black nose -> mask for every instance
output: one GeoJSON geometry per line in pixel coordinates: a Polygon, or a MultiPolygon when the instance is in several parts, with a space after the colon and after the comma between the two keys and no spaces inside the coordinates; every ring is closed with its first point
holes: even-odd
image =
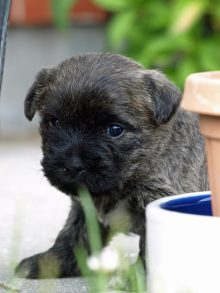
{"type": "Polygon", "coordinates": [[[65,163],[65,167],[67,171],[74,175],[77,175],[81,173],[85,170],[84,165],[80,159],[81,158],[76,157],[72,157],[72,158],[67,159],[65,163]]]}

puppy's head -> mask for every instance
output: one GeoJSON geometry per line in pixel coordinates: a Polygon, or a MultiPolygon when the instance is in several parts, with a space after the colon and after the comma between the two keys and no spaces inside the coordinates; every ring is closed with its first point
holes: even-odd
{"type": "Polygon", "coordinates": [[[154,144],[153,138],[155,131],[163,125],[168,123],[174,114],[180,102],[180,91],[160,73],[156,71],[145,70],[138,64],[127,58],[118,55],[104,54],[87,54],[69,59],[54,68],[40,71],[25,100],[25,114],[28,119],[32,119],[37,110],[41,116],[40,129],[42,137],[43,160],[42,164],[45,175],[53,185],[68,194],[75,194],[75,189],[78,184],[87,186],[91,193],[96,194],[120,189],[134,174],[148,152],[148,146],[154,144]]]}

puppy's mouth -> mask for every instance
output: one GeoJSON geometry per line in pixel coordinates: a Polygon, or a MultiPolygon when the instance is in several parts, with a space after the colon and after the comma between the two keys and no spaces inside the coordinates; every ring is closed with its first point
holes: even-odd
{"type": "Polygon", "coordinates": [[[119,188],[118,177],[115,170],[109,170],[109,167],[92,169],[84,168],[79,168],[81,167],[71,169],[71,170],[62,164],[54,163],[54,161],[51,165],[51,162],[44,158],[41,163],[42,165],[44,174],[51,183],[53,185],[66,194],[75,195],[76,185],[82,185],[86,186],[91,193],[95,194],[99,194],[104,192],[108,192],[112,190],[115,190],[119,188]]]}
{"type": "Polygon", "coordinates": [[[110,178],[107,172],[99,172],[89,171],[85,169],[79,172],[75,173],[71,173],[65,170],[65,175],[67,180],[71,183],[77,184],[78,185],[82,185],[86,186],[91,193],[93,193],[97,194],[112,190],[112,189],[116,189],[118,185],[114,177],[110,178]]]}

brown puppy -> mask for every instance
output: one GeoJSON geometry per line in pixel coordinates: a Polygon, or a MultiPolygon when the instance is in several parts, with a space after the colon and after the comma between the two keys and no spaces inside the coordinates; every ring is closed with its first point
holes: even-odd
{"type": "Polygon", "coordinates": [[[80,203],[77,199],[77,186],[84,185],[88,188],[93,198],[101,224],[108,230],[117,215],[126,213],[130,217],[129,230],[141,236],[140,255],[144,260],[145,228],[145,207],[150,201],[164,196],[187,192],[207,190],[208,188],[205,156],[203,139],[199,133],[197,116],[186,112],[179,108],[181,97],[180,91],[158,71],[150,70],[145,70],[142,66],[123,56],[108,54],[87,54],[68,59],[56,67],[40,71],[25,100],[25,114],[28,119],[32,119],[37,110],[41,116],[40,131],[42,138],[42,145],[43,155],[42,164],[45,175],[52,184],[60,190],[69,195],[72,201],[72,207],[65,226],[58,236],[53,246],[46,252],[35,255],[22,261],[16,269],[17,273],[29,278],[46,277],[64,277],[78,275],[79,272],[74,254],[74,247],[79,244],[88,249],[85,223],[80,203]]]}

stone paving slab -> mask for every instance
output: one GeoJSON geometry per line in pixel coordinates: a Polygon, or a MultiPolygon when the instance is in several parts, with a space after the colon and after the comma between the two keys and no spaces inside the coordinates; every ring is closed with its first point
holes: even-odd
{"type": "MultiPolygon", "coordinates": [[[[6,287],[4,288],[6,289],[0,288],[0,293],[12,292],[17,293],[86,293],[88,292],[84,281],[80,278],[68,278],[68,279],[46,280],[30,280],[14,279],[13,281],[5,282],[1,283],[6,287]]],[[[0,285],[1,288],[1,284],[0,285]]]]}

